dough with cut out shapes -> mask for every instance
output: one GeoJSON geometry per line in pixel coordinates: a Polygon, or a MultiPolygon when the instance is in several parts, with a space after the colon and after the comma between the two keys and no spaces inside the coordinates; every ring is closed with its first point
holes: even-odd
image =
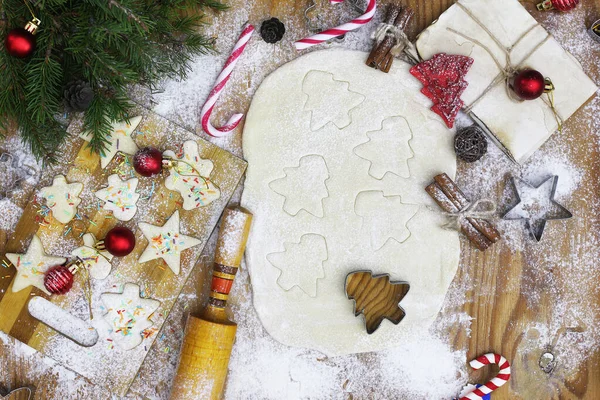
{"type": "Polygon", "coordinates": [[[110,336],[119,347],[124,350],[130,350],[142,343],[144,330],[152,327],[153,323],[151,320],[152,315],[160,305],[160,301],[140,297],[140,288],[137,284],[125,283],[122,293],[105,293],[101,295],[101,299],[108,312],[102,317],[109,325],[110,336]]]}
{"type": "Polygon", "coordinates": [[[214,201],[220,198],[220,190],[209,178],[214,167],[212,161],[203,159],[199,155],[199,150],[197,142],[193,141],[186,141],[183,146],[183,153],[181,157],[177,157],[173,151],[165,151],[163,156],[170,157],[173,161],[173,167],[169,169],[169,175],[165,181],[165,186],[170,190],[178,191],[181,195],[183,200],[183,209],[190,210],[208,205],[214,201]]]}
{"type": "Polygon", "coordinates": [[[141,195],[136,191],[139,180],[134,178],[124,181],[123,182],[117,174],[113,174],[108,177],[108,186],[100,190],[95,193],[96,197],[105,202],[103,208],[108,211],[112,211],[115,218],[121,221],[128,221],[132,219],[137,211],[136,204],[141,195]]]}
{"type": "Polygon", "coordinates": [[[362,94],[352,91],[348,82],[336,80],[333,74],[321,71],[315,70],[307,73],[303,85],[303,90],[307,97],[304,109],[311,112],[311,129],[315,131],[320,129],[330,122],[334,124],[337,128],[342,129],[351,124],[352,120],[351,111],[362,103],[365,98],[362,94]]]}
{"type": "Polygon", "coordinates": [[[142,263],[155,259],[162,258],[173,272],[178,275],[180,271],[181,257],[181,253],[185,250],[200,244],[200,240],[180,233],[180,224],[179,211],[175,211],[166,223],[162,226],[157,226],[146,223],[139,223],[140,228],[149,243],[137,262],[142,263]]]}
{"type": "Polygon", "coordinates": [[[12,292],[18,292],[30,286],[33,286],[41,290],[46,294],[50,295],[44,285],[44,276],[48,269],[54,266],[62,264],[66,262],[66,258],[50,256],[45,253],[42,243],[38,236],[34,235],[27,251],[25,254],[6,253],[6,257],[13,265],[16,268],[17,272],[12,284],[12,292]]]}
{"type": "Polygon", "coordinates": [[[310,155],[301,158],[297,167],[287,167],[283,169],[285,176],[271,182],[270,185],[271,189],[285,198],[283,205],[283,209],[291,215],[296,215],[300,210],[304,210],[318,217],[323,217],[323,206],[322,202],[328,195],[328,191],[326,186],[326,182],[329,177],[327,166],[323,157],[316,155],[310,155]]]}
{"type": "Polygon", "coordinates": [[[58,175],[54,177],[52,186],[41,188],[41,195],[46,201],[47,207],[51,209],[53,217],[62,224],[67,224],[74,218],[77,212],[77,206],[81,203],[81,199],[77,196],[83,191],[83,183],[74,183],[68,184],[65,177],[62,175],[58,175]]]}
{"type": "Polygon", "coordinates": [[[90,275],[93,279],[97,279],[101,280],[106,278],[110,274],[112,266],[111,261],[114,257],[107,251],[99,251],[94,248],[97,241],[94,235],[90,233],[85,233],[83,237],[84,246],[74,249],[71,254],[72,256],[77,257],[83,261],[88,268],[90,275]]]}
{"type": "Polygon", "coordinates": [[[369,140],[354,149],[355,154],[371,163],[369,172],[375,179],[382,179],[386,173],[390,172],[404,178],[410,177],[410,173],[408,160],[415,156],[410,146],[410,142],[412,135],[406,119],[399,117],[394,117],[383,121],[381,130],[369,132],[367,134],[369,140]]]}
{"type": "Polygon", "coordinates": [[[420,206],[405,204],[403,203],[400,196],[385,197],[382,192],[376,191],[365,191],[358,194],[356,199],[355,208],[355,213],[363,218],[363,229],[369,234],[371,242],[372,249],[377,250],[381,249],[389,240],[394,240],[399,243],[405,242],[410,236],[410,231],[408,227],[408,222],[414,217],[420,206]]]}
{"type": "Polygon", "coordinates": [[[325,277],[323,264],[327,259],[327,247],[325,238],[319,235],[311,234],[307,234],[302,236],[299,243],[285,243],[283,252],[269,254],[267,258],[273,266],[280,270],[280,275],[276,282],[285,290],[290,290],[296,286],[311,297],[316,297],[317,293],[317,280],[325,277]]]}
{"type": "Polygon", "coordinates": [[[273,337],[286,345],[316,349],[330,356],[386,349],[412,335],[426,332],[438,314],[458,266],[460,247],[459,234],[441,228],[447,221],[424,189],[438,173],[445,172],[453,178],[456,170],[456,158],[453,148],[453,134],[429,108],[428,99],[420,93],[421,85],[409,72],[409,64],[397,60],[387,75],[365,65],[366,53],[341,50],[326,50],[309,53],[283,66],[265,79],[256,92],[247,116],[243,136],[244,155],[249,163],[242,202],[255,216],[245,256],[253,287],[254,306],[265,328],[273,337]],[[375,274],[390,273],[390,280],[409,282],[411,289],[401,304],[407,315],[398,326],[385,320],[373,335],[366,334],[362,319],[353,317],[353,303],[343,294],[346,275],[356,270],[371,270],[375,274]],[[327,248],[327,260],[322,250],[324,241],[327,248]]]}
{"type": "MultiPolygon", "coordinates": [[[[133,155],[137,152],[138,147],[131,136],[143,118],[138,116],[130,119],[130,124],[125,121],[113,121],[110,136],[106,138],[108,142],[105,149],[100,153],[101,168],[106,168],[118,152],[121,152],[129,155],[133,155]]],[[[79,136],[86,141],[90,142],[92,139],[92,132],[84,132],[79,136]]]]}

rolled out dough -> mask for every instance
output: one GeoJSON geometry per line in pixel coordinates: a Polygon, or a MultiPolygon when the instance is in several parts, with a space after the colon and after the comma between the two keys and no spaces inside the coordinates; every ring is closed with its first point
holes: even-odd
{"type": "Polygon", "coordinates": [[[452,144],[453,134],[430,109],[427,98],[419,93],[421,84],[409,74],[409,65],[397,60],[389,74],[365,66],[366,53],[352,51],[328,50],[308,54],[280,68],[265,80],[254,97],[245,125],[243,148],[249,165],[242,203],[256,215],[246,255],[253,287],[255,307],[266,329],[274,338],[287,345],[317,349],[329,355],[374,351],[397,345],[408,335],[427,329],[436,318],[458,265],[460,249],[458,234],[440,228],[445,221],[424,189],[436,174],[443,172],[455,176],[456,162],[452,144]],[[385,320],[375,333],[367,335],[362,317],[353,316],[353,302],[344,295],[345,276],[355,270],[372,270],[375,274],[390,273],[391,280],[410,282],[411,290],[401,303],[407,315],[398,326],[385,320]],[[307,160],[318,160],[314,168],[308,168],[307,160]]]}

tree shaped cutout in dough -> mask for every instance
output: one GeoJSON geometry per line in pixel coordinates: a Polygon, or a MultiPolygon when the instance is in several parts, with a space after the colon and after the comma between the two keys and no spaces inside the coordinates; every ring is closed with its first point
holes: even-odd
{"type": "Polygon", "coordinates": [[[363,227],[368,233],[371,240],[371,247],[375,250],[381,249],[390,240],[394,240],[399,243],[403,243],[410,237],[411,233],[407,226],[408,222],[414,217],[420,206],[402,203],[400,196],[384,196],[383,192],[377,191],[363,191],[357,195],[355,203],[355,213],[359,216],[363,218],[363,227]]]}
{"type": "Polygon", "coordinates": [[[284,211],[293,216],[297,215],[300,210],[304,210],[313,215],[320,218],[324,217],[323,200],[329,196],[326,182],[329,178],[329,172],[325,161],[323,157],[318,155],[310,155],[301,158],[297,167],[292,167],[284,168],[285,177],[272,181],[269,185],[272,190],[285,198],[283,206],[284,211]]]}
{"type": "Polygon", "coordinates": [[[141,344],[143,337],[143,332],[152,326],[153,322],[151,321],[152,315],[161,304],[158,300],[143,298],[140,297],[140,289],[138,285],[130,283],[126,283],[122,293],[105,293],[101,295],[101,299],[107,309],[107,313],[103,317],[110,327],[110,335],[118,346],[124,350],[129,350],[134,348],[141,344]]]}
{"type": "Polygon", "coordinates": [[[79,195],[82,191],[84,187],[82,183],[75,182],[77,183],[68,184],[65,177],[62,175],[58,175],[54,177],[52,186],[41,188],[41,195],[46,201],[47,207],[52,210],[53,217],[62,224],[67,224],[74,218],[77,212],[77,208],[81,201],[79,195]]]}
{"type": "Polygon", "coordinates": [[[358,271],[348,275],[346,279],[346,292],[348,299],[355,301],[354,316],[364,315],[367,333],[371,334],[376,331],[385,318],[397,325],[405,317],[406,313],[399,305],[400,301],[406,296],[410,288],[409,284],[405,282],[390,282],[389,275],[379,275],[373,276],[371,271],[358,271]]]}
{"type": "Polygon", "coordinates": [[[323,264],[328,258],[328,253],[326,241],[324,237],[316,234],[305,234],[301,238],[299,243],[284,243],[285,252],[267,254],[267,259],[273,266],[281,271],[281,273],[277,280],[280,287],[286,291],[290,290],[295,286],[311,297],[317,297],[317,280],[325,277],[323,264]]]}
{"type": "Polygon", "coordinates": [[[365,96],[349,89],[350,85],[348,82],[344,81],[335,80],[332,74],[325,72],[313,70],[305,76],[302,87],[303,92],[308,96],[303,110],[311,112],[310,130],[314,131],[319,130],[329,123],[333,123],[338,129],[342,129],[350,125],[352,121],[350,112],[364,102],[365,96]]]}
{"type": "Polygon", "coordinates": [[[188,210],[206,206],[220,198],[220,190],[209,178],[214,166],[212,161],[203,159],[199,156],[199,147],[197,142],[191,140],[184,143],[181,157],[177,157],[175,153],[171,151],[165,151],[163,155],[173,160],[173,167],[169,169],[169,175],[164,182],[167,189],[179,192],[181,194],[183,202],[183,209],[188,210]]]}
{"type": "Polygon", "coordinates": [[[356,155],[370,162],[369,174],[377,179],[382,179],[385,174],[389,172],[401,177],[406,178],[410,178],[410,172],[408,164],[408,160],[414,157],[414,153],[409,143],[413,136],[409,125],[406,119],[402,117],[393,117],[383,121],[381,130],[369,132],[367,133],[368,141],[356,147],[354,151],[356,155]]]}

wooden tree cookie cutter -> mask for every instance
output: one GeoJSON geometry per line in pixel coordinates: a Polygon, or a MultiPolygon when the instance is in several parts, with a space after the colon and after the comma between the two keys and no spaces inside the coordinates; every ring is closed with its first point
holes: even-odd
{"type": "Polygon", "coordinates": [[[410,289],[410,285],[406,282],[400,281],[390,281],[390,274],[373,275],[371,271],[354,271],[347,275],[345,283],[345,292],[347,297],[355,302],[354,312],[355,318],[363,313],[366,329],[368,334],[372,334],[377,330],[385,318],[396,325],[406,316],[404,309],[398,305],[406,295],[410,289]]]}

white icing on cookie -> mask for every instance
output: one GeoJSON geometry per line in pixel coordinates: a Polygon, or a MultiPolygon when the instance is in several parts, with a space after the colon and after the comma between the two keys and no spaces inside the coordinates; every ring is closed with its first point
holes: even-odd
{"type": "Polygon", "coordinates": [[[148,241],[148,245],[138,260],[139,264],[155,259],[162,258],[176,275],[180,273],[181,256],[181,252],[194,246],[198,245],[202,242],[198,239],[180,234],[179,211],[176,211],[163,226],[156,226],[146,223],[139,223],[139,227],[148,241]]]}
{"type": "Polygon", "coordinates": [[[123,182],[116,173],[108,177],[108,187],[100,190],[95,193],[97,197],[105,202],[103,208],[108,211],[112,211],[115,218],[121,221],[128,221],[132,219],[137,211],[136,204],[140,197],[140,194],[136,192],[137,186],[139,181],[136,177],[123,182]]]}
{"type": "Polygon", "coordinates": [[[138,285],[130,283],[126,283],[122,293],[105,293],[101,295],[101,299],[107,309],[107,313],[103,317],[110,326],[110,335],[116,344],[124,350],[130,350],[138,346],[143,341],[143,331],[151,327],[153,323],[151,320],[152,315],[160,305],[159,300],[140,298],[140,289],[138,285]]]}
{"type": "MultiPolygon", "coordinates": [[[[130,123],[123,121],[118,122],[113,121],[110,136],[106,138],[108,141],[104,150],[100,155],[101,167],[105,168],[119,151],[129,155],[133,155],[137,152],[138,148],[132,137],[132,134],[140,123],[142,118],[141,115],[130,119],[130,123]]],[[[92,140],[92,132],[84,132],[79,137],[89,142],[92,140]]]]}
{"type": "Polygon", "coordinates": [[[46,204],[52,211],[53,216],[55,219],[63,224],[69,223],[74,217],[77,212],[77,208],[81,201],[82,200],[78,197],[83,189],[83,184],[78,182],[70,184],[67,183],[66,178],[62,175],[58,175],[54,177],[52,186],[41,188],[41,196],[46,200],[46,204]]]}
{"type": "Polygon", "coordinates": [[[173,151],[165,151],[163,155],[174,160],[174,166],[169,170],[170,174],[165,181],[165,186],[170,190],[178,191],[181,195],[183,200],[183,209],[190,210],[208,205],[220,197],[220,189],[208,178],[213,169],[213,165],[212,161],[200,158],[197,141],[186,141],[183,146],[183,155],[179,159],[173,151]]]}
{"type": "Polygon", "coordinates": [[[94,235],[90,233],[86,233],[83,237],[84,245],[72,251],[71,255],[82,260],[87,267],[89,271],[91,278],[100,280],[105,278],[110,274],[112,266],[110,261],[112,260],[113,256],[107,251],[99,251],[94,248],[97,241],[94,235]]]}
{"type": "Polygon", "coordinates": [[[62,264],[66,262],[66,258],[60,257],[48,256],[45,252],[42,244],[38,236],[34,235],[27,251],[25,254],[18,254],[10,253],[6,254],[6,258],[15,266],[17,272],[12,285],[12,292],[17,292],[30,286],[34,286],[49,295],[51,294],[46,289],[44,285],[44,277],[47,270],[54,266],[62,264]]]}

